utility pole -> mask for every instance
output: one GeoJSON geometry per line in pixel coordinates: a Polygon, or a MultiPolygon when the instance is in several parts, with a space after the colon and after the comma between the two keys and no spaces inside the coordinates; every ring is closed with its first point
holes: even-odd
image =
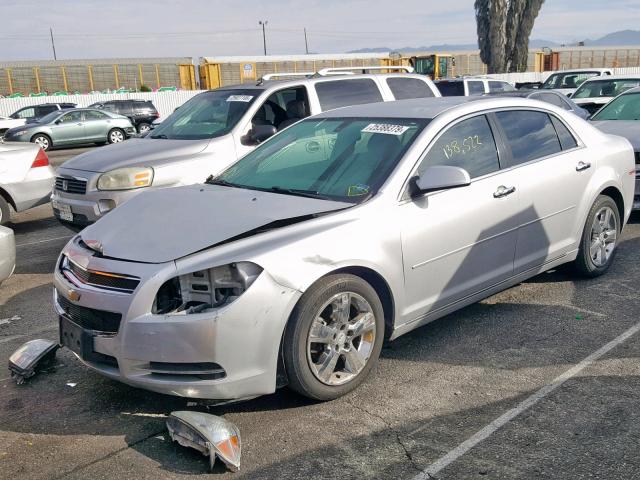
{"type": "Polygon", "coordinates": [[[50,26],[50,33],[52,46],[53,52],[54,60],[57,60],[55,45],[52,29],[50,26]]]}
{"type": "Polygon", "coordinates": [[[268,22],[269,21],[262,21],[262,20],[258,22],[260,23],[258,24],[262,26],[263,36],[263,42],[264,54],[266,57],[267,53],[266,42],[266,38],[265,27],[268,22]]]}
{"type": "Polygon", "coordinates": [[[306,27],[305,26],[304,30],[305,46],[306,54],[309,54],[308,44],[307,37],[306,27]]]}

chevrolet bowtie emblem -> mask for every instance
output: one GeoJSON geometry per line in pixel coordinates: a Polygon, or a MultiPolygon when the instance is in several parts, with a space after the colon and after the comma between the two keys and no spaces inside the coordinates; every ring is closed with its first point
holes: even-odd
{"type": "Polygon", "coordinates": [[[67,292],[67,298],[72,301],[75,302],[79,301],[81,296],[76,290],[70,289],[67,292]]]}

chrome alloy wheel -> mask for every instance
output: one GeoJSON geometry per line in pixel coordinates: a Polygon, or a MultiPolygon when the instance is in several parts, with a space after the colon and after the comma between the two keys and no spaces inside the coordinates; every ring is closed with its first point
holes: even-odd
{"type": "Polygon", "coordinates": [[[34,143],[40,146],[43,150],[47,150],[50,146],[48,138],[44,136],[38,136],[34,139],[34,143]]]}
{"type": "Polygon", "coordinates": [[[110,134],[110,139],[112,143],[117,143],[122,142],[124,141],[124,137],[123,133],[119,130],[113,130],[110,134]]]}
{"type": "Polygon", "coordinates": [[[319,310],[316,314],[307,337],[307,357],[311,370],[317,379],[327,385],[334,386],[346,383],[358,375],[365,367],[371,355],[376,337],[376,320],[371,305],[361,296],[352,292],[342,292],[331,297],[319,310]]]}
{"type": "Polygon", "coordinates": [[[601,267],[607,264],[616,246],[617,234],[617,222],[616,215],[610,207],[606,206],[599,210],[595,216],[591,229],[590,257],[595,267],[601,267]]]}

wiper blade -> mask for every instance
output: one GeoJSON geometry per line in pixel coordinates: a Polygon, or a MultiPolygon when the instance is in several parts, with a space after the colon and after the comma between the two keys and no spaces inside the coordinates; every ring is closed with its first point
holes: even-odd
{"type": "Polygon", "coordinates": [[[327,199],[327,197],[323,195],[316,191],[300,189],[294,189],[284,188],[277,186],[273,186],[268,190],[277,193],[281,193],[298,196],[311,198],[322,199],[327,199]]]}
{"type": "Polygon", "coordinates": [[[212,176],[214,175],[210,175],[205,181],[206,184],[215,185],[219,185],[232,187],[236,187],[240,188],[241,186],[232,183],[222,179],[217,179],[219,178],[212,176]]]}

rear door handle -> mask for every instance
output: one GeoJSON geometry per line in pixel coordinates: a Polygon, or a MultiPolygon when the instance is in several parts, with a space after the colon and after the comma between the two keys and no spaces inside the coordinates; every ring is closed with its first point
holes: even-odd
{"type": "Polygon", "coordinates": [[[590,168],[592,163],[580,161],[577,165],[576,167],[576,171],[582,171],[590,168]]]}
{"type": "Polygon", "coordinates": [[[515,186],[509,187],[502,185],[501,184],[493,194],[494,198],[501,198],[509,195],[515,192],[516,190],[515,186]]]}

